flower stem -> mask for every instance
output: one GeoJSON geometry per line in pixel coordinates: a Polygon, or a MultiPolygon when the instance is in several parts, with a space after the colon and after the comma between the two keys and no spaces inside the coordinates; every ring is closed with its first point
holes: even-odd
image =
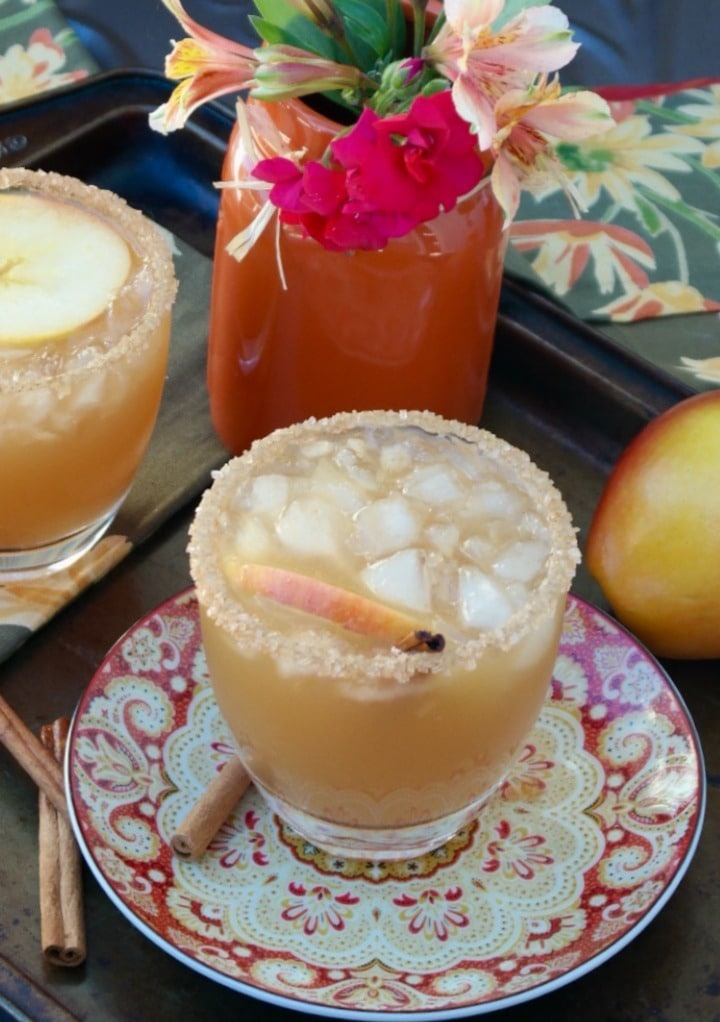
{"type": "Polygon", "coordinates": [[[394,31],[398,20],[398,0],[385,0],[386,20],[389,32],[389,37],[391,41],[391,48],[394,56],[394,42],[396,38],[394,31]]]}
{"type": "Polygon", "coordinates": [[[425,42],[426,14],[427,0],[412,0],[413,18],[413,55],[417,57],[421,52],[425,42]]]}

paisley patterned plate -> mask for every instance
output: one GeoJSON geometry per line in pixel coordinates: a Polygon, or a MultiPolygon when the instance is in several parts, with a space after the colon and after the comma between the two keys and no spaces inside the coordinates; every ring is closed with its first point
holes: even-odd
{"type": "Polygon", "coordinates": [[[513,773],[481,817],[435,854],[388,865],[338,859],[321,853],[279,822],[251,788],[198,862],[179,861],[167,843],[176,826],[232,750],[209,685],[192,589],[173,598],[130,629],[113,647],[81,700],[71,728],[67,770],[73,825],[88,865],[113,902],[145,935],[186,965],[239,992],[298,1010],[344,1018],[442,1019],[491,1011],[546,993],[596,967],[631,941],[664,906],[687,869],[699,839],[705,800],[702,758],[695,729],[672,683],[648,653],[606,615],[573,596],[569,602],[561,646],[547,703],[513,773]]]}

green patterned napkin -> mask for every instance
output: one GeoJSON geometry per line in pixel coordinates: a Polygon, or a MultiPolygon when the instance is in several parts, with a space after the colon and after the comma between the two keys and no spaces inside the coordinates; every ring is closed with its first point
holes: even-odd
{"type": "Polygon", "coordinates": [[[536,196],[525,194],[512,231],[506,270],[545,290],[583,320],[594,322],[604,333],[698,389],[720,385],[720,83],[700,83],[643,96],[631,94],[611,101],[617,125],[598,139],[561,147],[562,160],[570,169],[574,191],[586,208],[580,219],[574,218],[566,196],[556,187],[536,196]]]}
{"type": "Polygon", "coordinates": [[[53,88],[69,84],[85,77],[99,69],[93,59],[88,55],[52,0],[0,0],[0,105],[24,99],[53,88]]]}

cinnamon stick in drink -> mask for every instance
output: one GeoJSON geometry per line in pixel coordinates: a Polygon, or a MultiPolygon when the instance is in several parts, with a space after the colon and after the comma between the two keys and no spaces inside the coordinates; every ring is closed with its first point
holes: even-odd
{"type": "Polygon", "coordinates": [[[428,630],[420,629],[408,633],[395,643],[396,647],[402,651],[407,652],[442,652],[445,646],[445,641],[444,636],[440,633],[434,633],[428,630]]]}
{"type": "Polygon", "coordinates": [[[12,709],[2,696],[0,696],[0,741],[34,781],[64,818],[68,819],[68,812],[61,767],[52,754],[23,722],[12,709]]]}
{"type": "Polygon", "coordinates": [[[223,766],[184,818],[171,838],[170,843],[175,854],[184,859],[194,859],[201,856],[214,836],[251,783],[250,779],[238,757],[232,757],[223,766]]]}
{"type": "MultiPolygon", "coordinates": [[[[79,849],[67,819],[60,813],[42,790],[39,795],[39,870],[41,941],[43,955],[48,962],[54,965],[69,967],[80,965],[86,958],[86,946],[82,884],[82,866],[79,849]]],[[[52,724],[41,728],[41,742],[58,764],[63,759],[69,724],[67,718],[60,718],[52,724]]]]}

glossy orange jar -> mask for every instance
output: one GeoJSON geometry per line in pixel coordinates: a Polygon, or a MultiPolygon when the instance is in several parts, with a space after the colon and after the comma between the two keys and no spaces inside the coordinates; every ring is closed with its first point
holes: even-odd
{"type": "MultiPolygon", "coordinates": [[[[283,425],[344,410],[393,409],[427,409],[471,424],[477,422],[482,411],[497,314],[506,240],[501,211],[488,187],[482,188],[455,208],[376,252],[332,253],[293,227],[282,226],[279,248],[286,281],[284,290],[277,262],[275,221],[269,224],[241,263],[225,250],[232,238],[250,223],[263,202],[255,190],[227,188],[222,189],[215,250],[207,375],[213,424],[220,439],[231,453],[241,453],[253,440],[283,425]]],[[[292,150],[306,150],[309,158],[319,157],[339,126],[298,100],[252,104],[256,144],[263,157],[277,153],[273,142],[280,134],[292,150]]],[[[222,175],[226,182],[244,178],[242,139],[236,125],[230,138],[222,175]]]]}

